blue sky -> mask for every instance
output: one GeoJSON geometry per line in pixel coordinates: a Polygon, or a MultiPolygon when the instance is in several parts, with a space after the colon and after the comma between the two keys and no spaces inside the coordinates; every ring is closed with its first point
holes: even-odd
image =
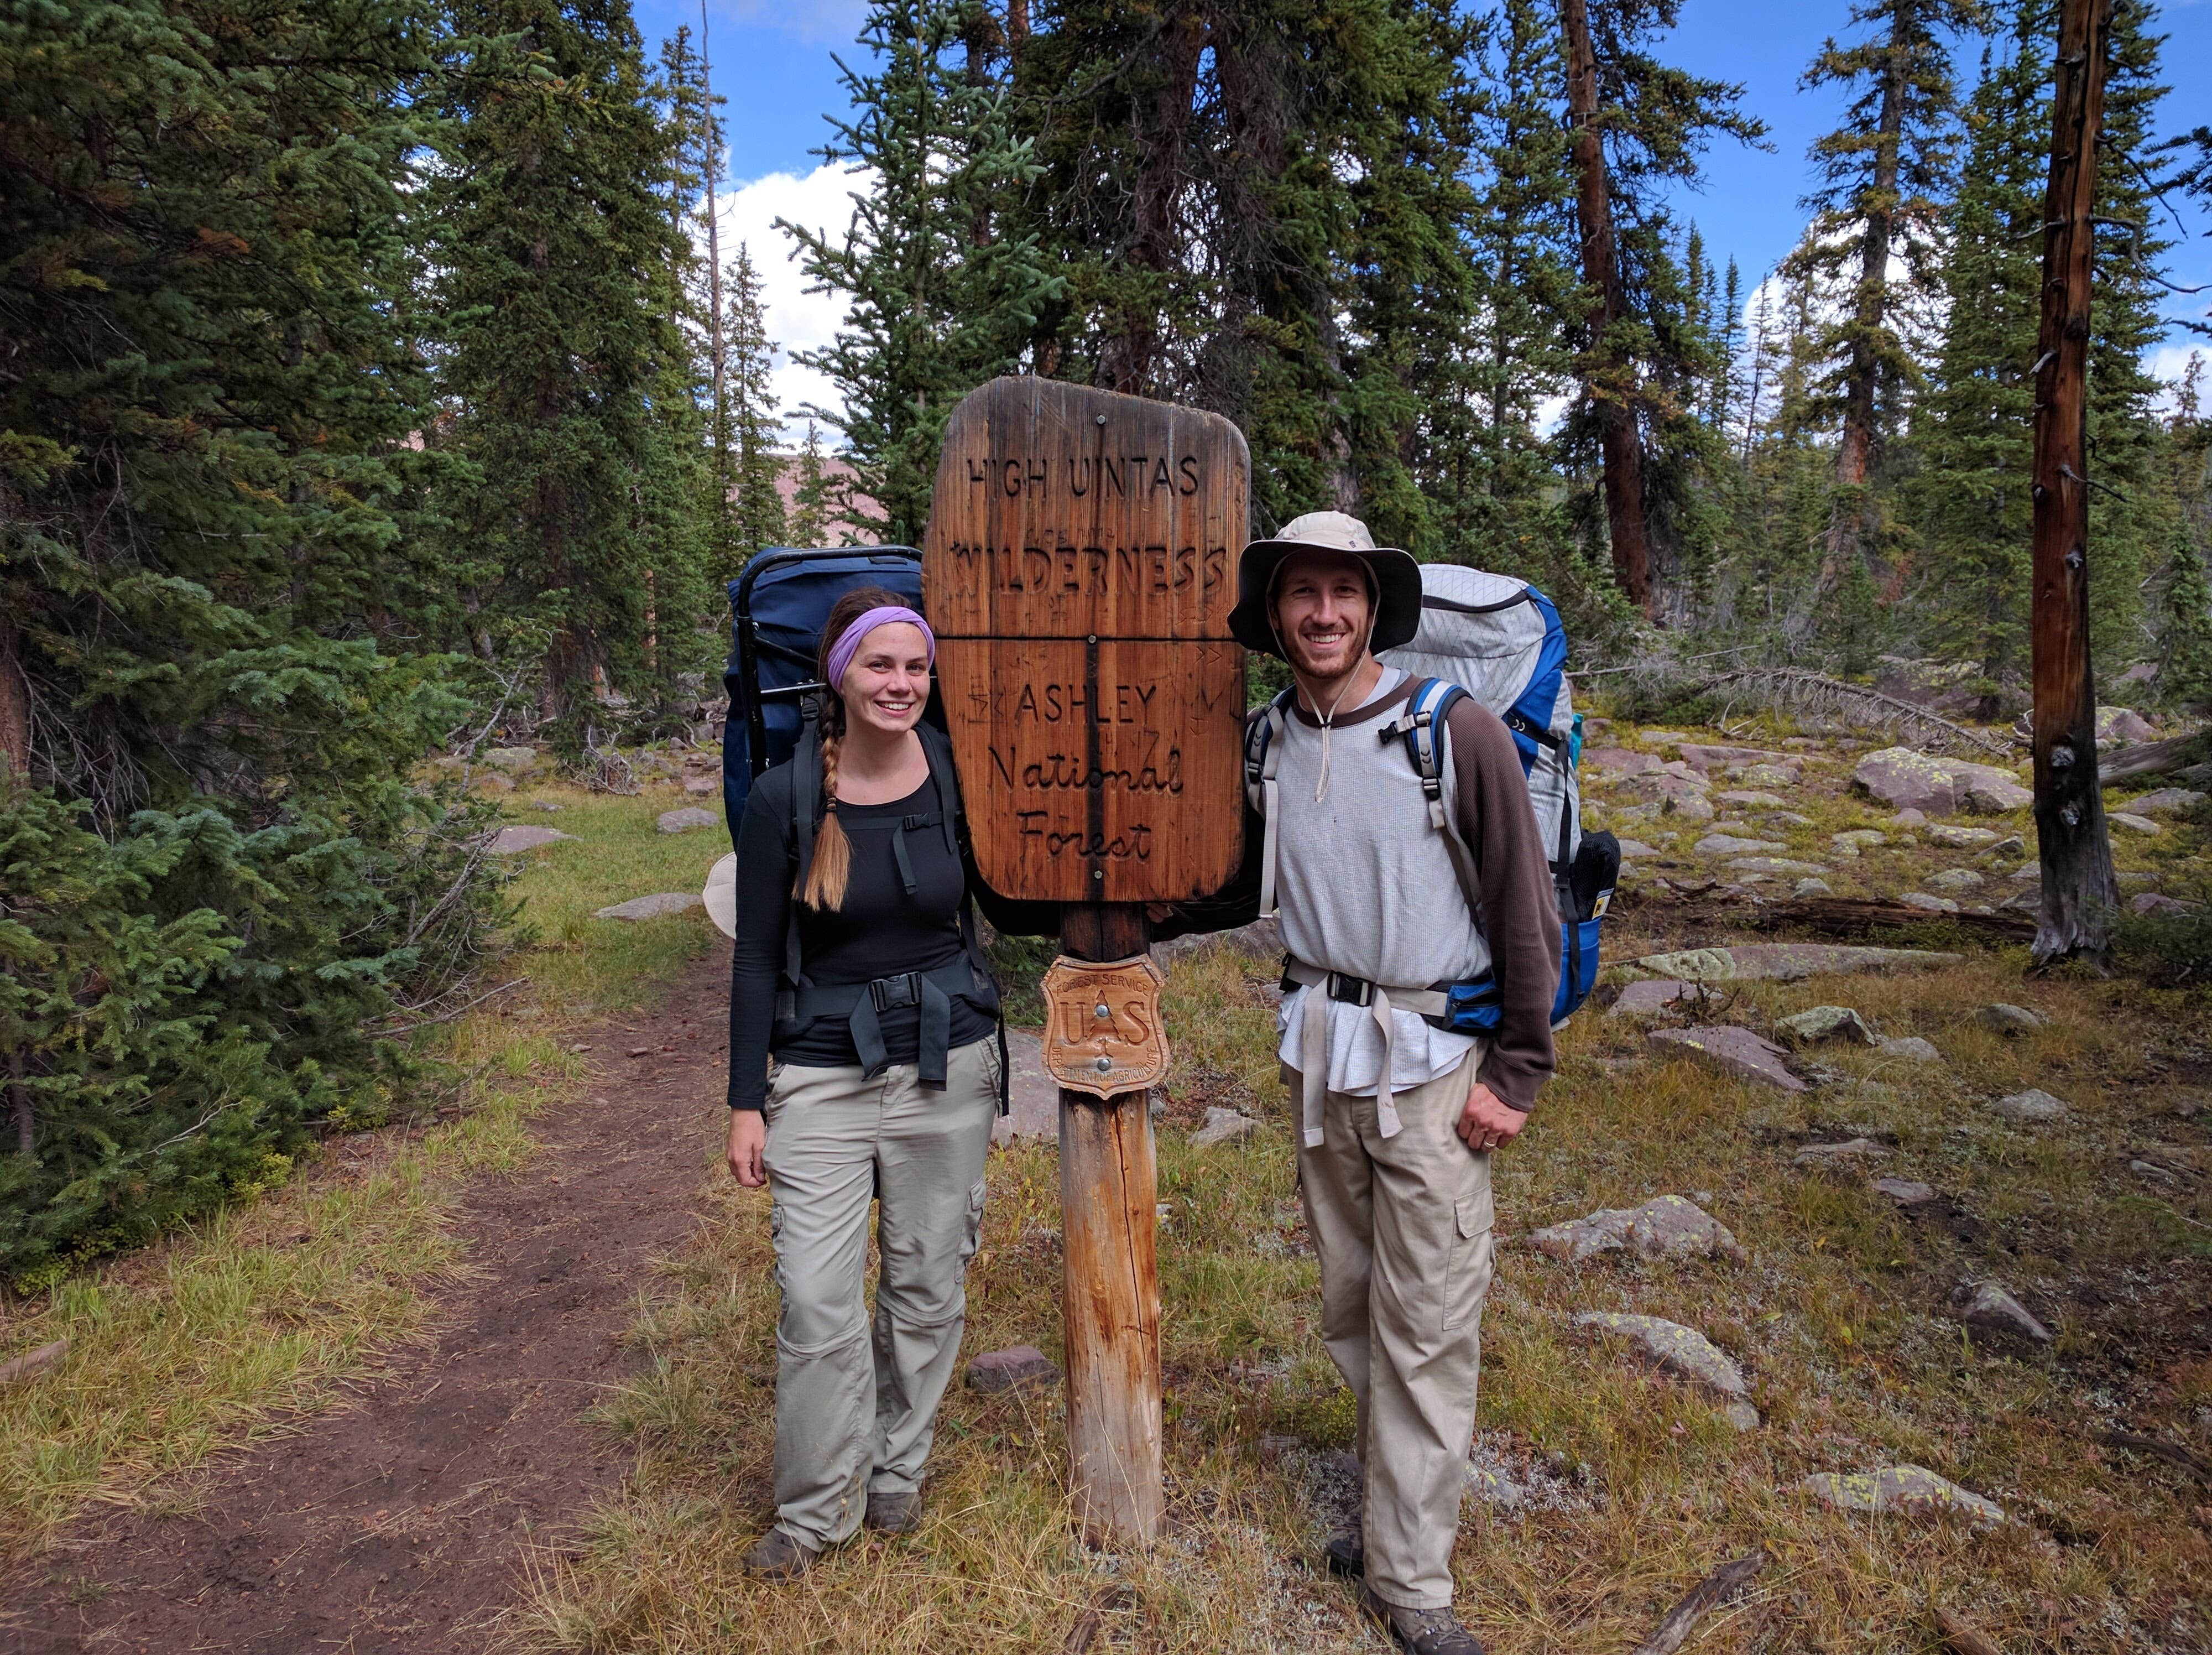
{"type": "MultiPolygon", "coordinates": [[[[846,186],[808,153],[828,134],[822,115],[844,104],[832,52],[846,52],[866,7],[855,0],[706,0],[716,88],[724,96],[730,152],[723,234],[746,238],[768,278],[772,332],[787,342],[809,343],[835,324],[819,300],[805,297],[769,222],[776,212],[821,221],[841,209],[846,186]]],[[[1833,91],[1800,92],[1798,79],[1826,35],[1845,29],[1848,0],[1683,0],[1680,25],[1662,49],[1669,58],[1698,72],[1743,82],[1746,107],[1768,122],[1771,152],[1752,151],[1729,142],[1709,155],[1705,187],[1678,200],[1678,210],[1701,227],[1717,264],[1734,255],[1749,288],[1793,246],[1805,219],[1798,203],[1810,179],[1807,147],[1834,123],[1842,100],[1833,91]]],[[[2212,63],[2212,0],[2181,0],[2161,9],[2168,84],[2163,125],[2171,132],[2212,124],[2212,79],[2189,68],[2212,63]]],[[[2179,202],[2191,240],[2171,256],[2170,279],[2185,284],[2212,283],[2212,220],[2179,202]]],[[[699,0],[634,0],[640,27],[653,46],[684,21],[699,28],[699,0]]],[[[785,386],[793,402],[825,390],[793,368],[785,386]]],[[[2201,316],[2212,306],[2210,293],[2172,302],[2201,316]]],[[[1975,64],[1962,53],[1960,79],[1970,82],[1975,64]]],[[[2177,340],[2164,357],[2176,363],[2187,350],[2177,340]]]]}

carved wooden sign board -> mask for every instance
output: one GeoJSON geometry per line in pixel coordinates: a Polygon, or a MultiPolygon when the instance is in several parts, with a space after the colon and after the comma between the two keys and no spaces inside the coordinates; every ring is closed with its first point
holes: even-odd
{"type": "Polygon", "coordinates": [[[1049,967],[1041,984],[1048,1013],[1041,1048],[1044,1067],[1061,1087],[1103,1098],[1152,1086],[1166,1078],[1170,1057],[1160,1018],[1160,994],[1165,977],[1148,954],[1103,964],[1080,962],[1062,957],[1049,967]]]}
{"type": "Polygon", "coordinates": [[[1005,897],[1069,904],[1185,900],[1217,891],[1236,870],[1243,848],[1240,746],[1245,664],[1226,627],[1247,522],[1249,461],[1243,436],[1228,419],[1165,404],[1041,379],[1001,378],[968,395],[947,423],[922,562],[926,605],[939,642],[938,669],[981,877],[1005,897]]]}

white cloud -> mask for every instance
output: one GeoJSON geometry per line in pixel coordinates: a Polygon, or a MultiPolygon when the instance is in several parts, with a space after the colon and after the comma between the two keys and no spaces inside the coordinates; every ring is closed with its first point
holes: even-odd
{"type": "Polygon", "coordinates": [[[808,292],[793,239],[774,225],[777,218],[840,235],[853,217],[852,192],[866,186],[866,175],[827,164],[809,173],[773,173],[719,195],[716,204],[724,260],[733,259],[738,244],[745,244],[762,281],[769,335],[777,344],[773,378],[775,392],[787,418],[787,434],[794,443],[804,436],[805,421],[791,416],[809,402],[835,410],[840,405],[836,388],[825,375],[790,361],[790,352],[829,345],[846,316],[846,303],[840,295],[808,292]]]}

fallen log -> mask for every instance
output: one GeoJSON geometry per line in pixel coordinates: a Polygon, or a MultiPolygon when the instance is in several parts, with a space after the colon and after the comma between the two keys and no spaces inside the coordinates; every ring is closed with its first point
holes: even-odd
{"type": "Polygon", "coordinates": [[[1633,1655],[1675,1655],[1698,1621],[1717,1606],[1742,1589],[1758,1574],[1769,1560],[1764,1551],[1757,1551],[1719,1567],[1704,1579],[1669,1612],[1647,1640],[1638,1647],[1633,1655]]]}
{"type": "Polygon", "coordinates": [[[2159,1458],[2183,1469],[2208,1483],[2212,1483],[2212,1464],[2183,1446],[2157,1438],[2128,1432],[2106,1429],[2097,1432],[2095,1439],[2100,1444],[2159,1458]]]}
{"type": "Polygon", "coordinates": [[[1832,897],[1772,900],[1717,892],[1664,892],[1623,890],[1615,898],[1614,911],[1645,916],[1672,909],[1695,914],[1707,924],[1717,919],[1729,928],[1765,932],[1791,932],[1839,940],[1935,923],[1995,941],[2028,941],[2035,935],[2035,920],[2024,913],[1935,914],[1894,901],[1832,897]]]}
{"type": "Polygon", "coordinates": [[[2104,788],[2139,777],[2166,775],[2183,769],[2206,757],[2207,744],[2203,733],[2199,732],[2165,739],[2118,748],[2100,755],[2099,781],[2104,788]]]}

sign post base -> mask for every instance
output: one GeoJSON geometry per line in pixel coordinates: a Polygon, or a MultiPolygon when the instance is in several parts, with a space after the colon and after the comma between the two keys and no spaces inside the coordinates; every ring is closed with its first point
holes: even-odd
{"type": "MultiPolygon", "coordinates": [[[[1158,1537],[1163,1519],[1159,1291],[1156,1250],[1157,1180],[1148,1092],[1141,1089],[1100,1098],[1064,1088],[1059,1092],[1065,1325],[1073,1503],[1085,1536],[1093,1542],[1144,1544],[1158,1537]]],[[[1144,910],[1136,904],[1085,904],[1063,909],[1062,948],[1076,960],[1122,960],[1144,952],[1148,943],[1144,910]]]]}

